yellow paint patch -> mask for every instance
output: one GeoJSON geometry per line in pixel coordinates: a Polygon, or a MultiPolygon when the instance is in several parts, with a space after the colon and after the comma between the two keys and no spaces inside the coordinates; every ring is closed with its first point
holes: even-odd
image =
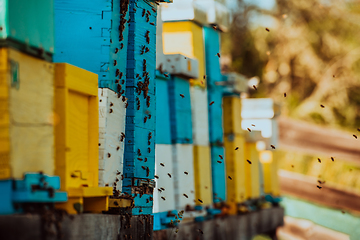
{"type": "Polygon", "coordinates": [[[243,131],[241,127],[241,106],[240,97],[232,96],[226,96],[228,97],[223,97],[223,112],[224,130],[224,134],[243,134],[243,131]]]}
{"type": "Polygon", "coordinates": [[[260,196],[260,178],[259,173],[260,175],[259,168],[259,153],[256,148],[256,143],[246,143],[245,146],[245,156],[246,160],[250,160],[251,164],[250,165],[247,161],[245,165],[246,187],[246,191],[248,198],[253,199],[259,198],[260,196]]]}

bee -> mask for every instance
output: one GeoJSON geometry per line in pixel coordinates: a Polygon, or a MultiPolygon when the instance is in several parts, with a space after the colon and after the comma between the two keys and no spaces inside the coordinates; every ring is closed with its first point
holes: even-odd
{"type": "Polygon", "coordinates": [[[221,164],[222,163],[219,159],[217,162],[221,164]]]}
{"type": "Polygon", "coordinates": [[[117,177],[115,181],[118,182],[119,180],[117,177]]]}
{"type": "Polygon", "coordinates": [[[257,89],[257,88],[254,84],[253,87],[256,91],[257,89]]]}
{"type": "Polygon", "coordinates": [[[231,180],[232,180],[232,177],[230,176],[227,177],[231,180]]]}
{"type": "Polygon", "coordinates": [[[119,151],[120,147],[118,146],[116,150],[119,151]]]}
{"type": "Polygon", "coordinates": [[[152,25],[154,26],[156,24],[153,22],[149,24],[152,25]]]}
{"type": "Polygon", "coordinates": [[[291,165],[292,168],[294,168],[294,165],[291,165]]]}
{"type": "Polygon", "coordinates": [[[160,163],[160,166],[164,167],[165,165],[162,163],[160,163]]]}
{"type": "Polygon", "coordinates": [[[356,130],[360,132],[360,128],[356,128],[358,129],[356,130]]]}
{"type": "Polygon", "coordinates": [[[114,204],[116,206],[118,206],[119,205],[117,201],[115,201],[114,204]]]}
{"type": "Polygon", "coordinates": [[[274,145],[270,145],[272,149],[275,149],[275,146],[274,145]]]}
{"type": "Polygon", "coordinates": [[[149,167],[147,167],[146,170],[146,177],[149,177],[150,171],[149,167]]]}
{"type": "Polygon", "coordinates": [[[110,184],[105,184],[105,187],[108,187],[109,185],[110,184]]]}
{"type": "Polygon", "coordinates": [[[152,197],[148,198],[151,200],[149,201],[153,201],[153,198],[152,197]]]}
{"type": "Polygon", "coordinates": [[[111,109],[110,108],[109,113],[112,113],[113,111],[113,109],[111,109]]]}
{"type": "Polygon", "coordinates": [[[116,66],[117,65],[117,61],[115,60],[114,59],[113,66],[116,66]]]}
{"type": "Polygon", "coordinates": [[[205,74],[203,77],[204,81],[206,77],[206,76],[205,74]]]}
{"type": "Polygon", "coordinates": [[[125,178],[124,175],[121,175],[121,180],[123,180],[125,178]]]}
{"type": "Polygon", "coordinates": [[[210,105],[214,104],[214,101],[210,102],[209,106],[210,105]]]}
{"type": "Polygon", "coordinates": [[[247,159],[247,161],[250,165],[251,164],[253,163],[251,161],[247,159]]]}
{"type": "Polygon", "coordinates": [[[331,158],[331,159],[334,163],[334,158],[332,157],[331,158]]]}
{"type": "Polygon", "coordinates": [[[322,187],[318,185],[317,186],[318,189],[322,189],[322,187]]]}
{"type": "Polygon", "coordinates": [[[168,176],[171,178],[172,177],[170,173],[168,173],[168,176]]]}
{"type": "Polygon", "coordinates": [[[251,126],[255,127],[255,124],[251,124],[251,126]]]}
{"type": "Polygon", "coordinates": [[[265,28],[266,31],[269,32],[270,32],[269,28],[265,28]]]}
{"type": "Polygon", "coordinates": [[[165,197],[160,197],[165,201],[166,200],[165,197]]]}
{"type": "Polygon", "coordinates": [[[223,159],[223,156],[221,155],[219,155],[220,159],[223,159]]]}
{"type": "Polygon", "coordinates": [[[213,29],[216,30],[217,30],[217,27],[216,26],[212,26],[213,29]]]}
{"type": "Polygon", "coordinates": [[[320,105],[321,108],[325,108],[325,106],[324,105],[320,105]]]}
{"type": "Polygon", "coordinates": [[[176,228],[175,233],[178,233],[179,229],[177,229],[176,228]]]}
{"type": "Polygon", "coordinates": [[[120,45],[120,49],[123,49],[124,45],[122,42],[120,45]]]}
{"type": "Polygon", "coordinates": [[[188,195],[187,194],[183,194],[183,197],[184,195],[187,199],[188,197],[188,195]]]}
{"type": "Polygon", "coordinates": [[[152,137],[152,133],[150,131],[148,135],[148,139],[149,141],[152,137]]]}
{"type": "Polygon", "coordinates": [[[147,116],[145,116],[144,118],[144,122],[145,124],[147,120],[147,116]]]}
{"type": "Polygon", "coordinates": [[[200,199],[197,200],[201,203],[202,203],[204,202],[200,199]]]}
{"type": "Polygon", "coordinates": [[[142,12],[142,17],[144,17],[146,12],[146,10],[144,8],[142,12]]]}
{"type": "Polygon", "coordinates": [[[148,148],[148,153],[152,152],[151,151],[151,148],[149,146],[148,148]]]}
{"type": "Polygon", "coordinates": [[[341,210],[342,214],[345,214],[345,211],[342,210],[342,212],[341,210]]]}
{"type": "Polygon", "coordinates": [[[185,141],[189,142],[191,140],[189,138],[185,138],[185,141]]]}
{"type": "Polygon", "coordinates": [[[128,107],[128,103],[126,103],[125,106],[126,109],[128,107]]]}
{"type": "Polygon", "coordinates": [[[318,162],[321,163],[321,159],[319,158],[318,157],[318,162]]]}
{"type": "Polygon", "coordinates": [[[141,161],[144,159],[140,158],[136,158],[141,161]]]}
{"type": "Polygon", "coordinates": [[[203,231],[200,229],[197,230],[202,234],[203,234],[203,231]]]}
{"type": "Polygon", "coordinates": [[[250,132],[251,132],[251,129],[249,128],[246,129],[250,132]]]}
{"type": "Polygon", "coordinates": [[[324,181],[318,180],[318,183],[321,184],[325,184],[326,181],[324,181]]]}
{"type": "Polygon", "coordinates": [[[183,98],[186,97],[182,94],[179,95],[183,98]]]}
{"type": "Polygon", "coordinates": [[[188,175],[188,172],[185,171],[184,174],[188,175]]]}
{"type": "Polygon", "coordinates": [[[116,175],[120,175],[121,173],[120,171],[119,173],[118,169],[116,175]]]}
{"type": "Polygon", "coordinates": [[[333,78],[335,78],[335,75],[333,75],[333,78]]]}
{"type": "Polygon", "coordinates": [[[239,148],[240,147],[236,147],[235,150],[238,150],[239,148]]]}
{"type": "Polygon", "coordinates": [[[124,96],[122,96],[122,101],[125,102],[126,101],[126,97],[124,96]]]}
{"type": "Polygon", "coordinates": [[[146,170],[145,166],[141,166],[143,170],[146,170]]]}
{"type": "Polygon", "coordinates": [[[109,152],[107,156],[108,156],[109,159],[111,156],[111,154],[109,152]]]}
{"type": "Polygon", "coordinates": [[[149,35],[150,31],[147,31],[145,35],[146,41],[149,45],[150,42],[150,38],[149,35]]]}
{"type": "Polygon", "coordinates": [[[118,53],[119,49],[117,47],[115,50],[115,54],[118,53]]]}
{"type": "Polygon", "coordinates": [[[143,212],[142,208],[141,210],[140,208],[139,213],[143,212]]]}
{"type": "Polygon", "coordinates": [[[220,59],[220,53],[217,53],[217,55],[220,59]]]}
{"type": "Polygon", "coordinates": [[[157,175],[153,176],[157,179],[159,179],[159,177],[157,175]]]}
{"type": "Polygon", "coordinates": [[[356,140],[357,138],[357,137],[354,133],[353,136],[356,140]]]}
{"type": "Polygon", "coordinates": [[[284,95],[285,98],[287,96],[285,92],[284,95]]]}

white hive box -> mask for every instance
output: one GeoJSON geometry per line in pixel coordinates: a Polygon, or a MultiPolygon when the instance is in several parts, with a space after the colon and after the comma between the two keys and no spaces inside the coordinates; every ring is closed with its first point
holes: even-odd
{"type": "Polygon", "coordinates": [[[214,24],[218,26],[221,30],[225,32],[229,30],[230,24],[230,14],[228,9],[225,5],[225,1],[223,0],[196,0],[197,5],[198,4],[206,11],[207,15],[207,22],[210,24],[214,24]]]}
{"type": "Polygon", "coordinates": [[[193,144],[200,146],[209,146],[209,134],[208,111],[209,104],[208,101],[207,90],[196,86],[191,86],[190,89],[191,103],[192,115],[193,137],[193,144]]]}
{"type": "MultiPolygon", "coordinates": [[[[165,65],[165,60],[163,50],[163,44],[162,31],[163,33],[161,14],[161,7],[158,7],[157,13],[157,17],[156,40],[156,69],[160,69],[160,64],[161,65],[165,65]]],[[[162,69],[164,67],[162,66],[161,66],[162,69]]]]}
{"type": "Polygon", "coordinates": [[[174,0],[172,4],[161,4],[162,12],[162,20],[165,21],[173,21],[192,20],[197,22],[201,24],[202,25],[206,25],[207,23],[207,16],[206,9],[202,6],[197,3],[193,0],[174,0]]]}
{"type": "Polygon", "coordinates": [[[181,54],[169,54],[165,55],[165,60],[164,71],[169,73],[173,75],[177,75],[186,79],[191,78],[195,78],[195,79],[199,77],[199,65],[198,60],[187,57],[181,54]]]}
{"type": "Polygon", "coordinates": [[[172,145],[168,144],[156,144],[155,149],[155,174],[160,178],[156,179],[155,177],[156,185],[156,189],[154,189],[154,193],[153,200],[154,198],[153,213],[170,211],[175,209],[175,195],[174,182],[173,163],[172,156],[173,158],[172,149],[172,145]],[[160,188],[165,188],[161,193],[159,190],[160,188]],[[164,167],[160,165],[160,163],[164,164],[164,167]],[[164,201],[161,197],[165,197],[164,201]],[[167,174],[170,173],[171,177],[167,174]]]}
{"type": "Polygon", "coordinates": [[[173,144],[173,168],[174,176],[175,190],[176,210],[184,210],[187,205],[191,205],[191,206],[195,205],[194,201],[195,196],[194,175],[193,150],[193,144],[173,144]],[[189,197],[187,198],[183,195],[185,194],[189,197]]]}
{"type": "Polygon", "coordinates": [[[126,101],[125,99],[124,103],[122,97],[118,98],[118,95],[112,90],[104,88],[99,88],[98,92],[99,102],[99,186],[104,186],[107,184],[113,187],[117,177],[119,180],[116,184],[116,189],[121,191],[122,185],[121,177],[123,173],[124,143],[121,139],[122,133],[125,133],[126,107],[125,109],[126,101]],[[120,172],[120,174],[116,173],[120,172]]]}

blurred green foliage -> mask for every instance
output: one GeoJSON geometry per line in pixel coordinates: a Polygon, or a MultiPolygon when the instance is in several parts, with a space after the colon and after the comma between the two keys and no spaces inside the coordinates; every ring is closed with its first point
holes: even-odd
{"type": "Polygon", "coordinates": [[[238,9],[234,12],[232,26],[229,34],[224,34],[223,39],[222,51],[231,58],[231,66],[228,66],[228,70],[235,71],[249,77],[259,76],[261,80],[257,91],[251,89],[249,94],[253,97],[271,97],[282,104],[282,114],[291,117],[343,129],[352,130],[360,126],[360,1],[350,1],[334,0],[330,1],[310,0],[276,0],[277,4],[276,8],[272,10],[265,10],[257,6],[238,0],[238,9]],[[257,20],[265,16],[272,20],[256,24],[257,20]],[[321,103],[326,108],[320,108],[321,103]],[[287,97],[283,97],[286,91],[287,97]],[[266,27],[271,31],[266,31],[266,27]]]}

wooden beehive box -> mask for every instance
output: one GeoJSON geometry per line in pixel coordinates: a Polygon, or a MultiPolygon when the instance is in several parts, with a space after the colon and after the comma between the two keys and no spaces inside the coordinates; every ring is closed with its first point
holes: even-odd
{"type": "Polygon", "coordinates": [[[53,101],[54,95],[53,64],[30,56],[11,48],[0,48],[0,179],[13,178],[22,178],[25,172],[42,172],[49,175],[54,175],[54,138],[53,115],[54,106],[53,101]]]}
{"type": "Polygon", "coordinates": [[[55,109],[58,119],[58,123],[55,128],[56,166],[55,174],[61,177],[61,189],[68,192],[69,200],[66,204],[59,204],[59,207],[64,208],[70,212],[74,213],[72,203],[79,203],[84,205],[84,211],[100,212],[108,208],[107,196],[112,194],[112,187],[98,187],[99,163],[98,155],[99,127],[98,102],[98,86],[97,75],[69,64],[61,63],[55,65],[55,109]]]}
{"type": "Polygon", "coordinates": [[[125,126],[126,116],[126,105],[127,99],[124,97],[118,97],[118,94],[109,89],[101,88],[98,89],[99,105],[99,186],[109,186],[116,187],[117,190],[122,191],[122,183],[121,178],[123,174],[124,143],[125,126]]]}

